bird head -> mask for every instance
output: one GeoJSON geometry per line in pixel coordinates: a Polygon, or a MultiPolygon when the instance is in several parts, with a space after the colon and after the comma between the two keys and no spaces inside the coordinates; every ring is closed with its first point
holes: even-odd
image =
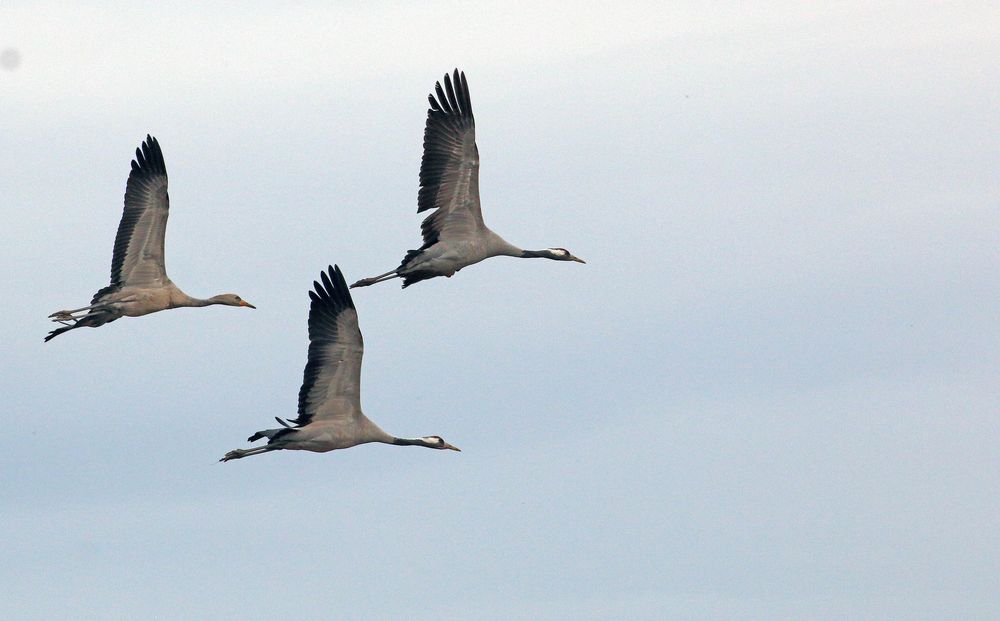
{"type": "Polygon", "coordinates": [[[573,261],[586,264],[585,261],[573,255],[567,250],[563,248],[548,248],[546,251],[546,257],[554,260],[569,261],[573,261]]]}
{"type": "Polygon", "coordinates": [[[235,294],[222,294],[212,298],[213,301],[219,304],[242,307],[247,307],[253,309],[257,308],[255,306],[244,300],[239,296],[235,294]]]}
{"type": "Polygon", "coordinates": [[[440,437],[438,436],[428,436],[420,438],[420,439],[426,447],[442,450],[443,449],[447,449],[461,452],[461,449],[449,444],[440,437]]]}

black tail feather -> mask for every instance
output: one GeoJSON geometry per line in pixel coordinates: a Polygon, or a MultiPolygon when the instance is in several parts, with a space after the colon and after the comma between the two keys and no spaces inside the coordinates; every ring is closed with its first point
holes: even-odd
{"type": "Polygon", "coordinates": [[[425,271],[423,272],[418,271],[405,274],[403,277],[404,282],[401,288],[405,288],[420,281],[432,278],[438,275],[434,273],[425,271]]]}
{"type": "Polygon", "coordinates": [[[95,309],[79,319],[75,320],[73,324],[51,331],[44,340],[46,342],[65,332],[76,328],[85,327],[98,327],[116,320],[121,316],[111,311],[103,309],[95,309]]]}
{"type": "Polygon", "coordinates": [[[74,325],[62,327],[51,331],[44,339],[45,342],[47,342],[59,335],[70,330],[80,327],[78,324],[74,324],[74,325]]]}

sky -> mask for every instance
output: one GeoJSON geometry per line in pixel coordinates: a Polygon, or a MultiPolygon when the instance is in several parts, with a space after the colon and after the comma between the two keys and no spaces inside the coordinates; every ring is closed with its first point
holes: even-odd
{"type": "Polygon", "coordinates": [[[1000,11],[990,2],[514,3],[431,2],[181,2],[161,4],[10,2],[0,3],[0,214],[4,226],[0,376],[5,446],[0,458],[0,617],[14,619],[720,619],[994,619],[1000,617],[1000,321],[1000,64],[1000,11]],[[325,266],[338,263],[349,281],[385,272],[420,241],[416,194],[427,93],[455,66],[466,72],[477,122],[484,217],[492,229],[524,248],[566,247],[588,264],[497,258],[402,291],[395,282],[353,292],[366,345],[361,399],[367,415],[394,436],[441,435],[462,453],[371,445],[323,454],[283,451],[223,464],[216,460],[277,417],[294,416],[307,346],[308,288],[325,266]],[[130,158],[147,132],[160,139],[170,180],[171,211],[166,246],[168,274],[189,295],[240,294],[259,309],[182,309],[72,332],[43,345],[54,310],[82,306],[106,283],[130,158]]]}

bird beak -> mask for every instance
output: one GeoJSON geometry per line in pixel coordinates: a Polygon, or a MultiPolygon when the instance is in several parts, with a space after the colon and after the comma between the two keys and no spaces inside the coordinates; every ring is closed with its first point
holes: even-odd
{"type": "Polygon", "coordinates": [[[243,306],[248,307],[252,309],[256,309],[257,308],[253,305],[249,303],[244,300],[241,300],[240,306],[243,306]]]}
{"type": "Polygon", "coordinates": [[[461,452],[461,449],[447,443],[444,443],[444,448],[447,449],[459,452],[461,452]]]}
{"type": "Polygon", "coordinates": [[[583,260],[575,256],[570,255],[572,256],[569,258],[573,261],[578,262],[584,264],[586,264],[587,263],[583,260]]]}

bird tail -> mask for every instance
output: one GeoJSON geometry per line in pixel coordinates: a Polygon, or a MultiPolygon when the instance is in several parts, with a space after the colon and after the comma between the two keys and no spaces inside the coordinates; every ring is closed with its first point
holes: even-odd
{"type": "Polygon", "coordinates": [[[434,273],[426,271],[415,271],[403,275],[404,281],[402,287],[404,289],[415,283],[432,278],[438,275],[434,273]]]}
{"type": "Polygon", "coordinates": [[[259,431],[249,437],[247,441],[252,442],[266,437],[268,440],[268,444],[247,449],[235,449],[226,453],[220,460],[222,462],[280,449],[282,448],[282,443],[275,444],[275,440],[282,436],[295,431],[295,428],[271,429],[259,431]]]}
{"type": "Polygon", "coordinates": [[[278,435],[288,431],[287,427],[282,429],[272,429],[262,430],[255,433],[248,438],[247,442],[253,442],[266,437],[269,441],[273,441],[278,435]]]}
{"type": "Polygon", "coordinates": [[[268,438],[268,444],[247,449],[234,449],[225,454],[220,460],[222,462],[228,461],[283,448],[284,442],[274,442],[284,436],[294,432],[298,429],[290,426],[278,417],[278,422],[285,426],[280,429],[272,429],[262,430],[255,433],[248,438],[248,442],[253,442],[263,438],[268,438]]]}
{"type": "MultiPolygon", "coordinates": [[[[70,330],[82,327],[99,327],[105,324],[117,320],[121,315],[102,309],[92,310],[82,317],[75,320],[73,324],[53,330],[45,337],[44,341],[47,342],[59,335],[70,330]]],[[[58,318],[54,321],[69,321],[71,318],[64,319],[58,318]]],[[[62,313],[53,313],[56,315],[62,313]]]]}
{"type": "Polygon", "coordinates": [[[68,326],[62,327],[51,331],[44,339],[45,342],[47,342],[59,335],[63,333],[74,329],[82,326],[79,324],[74,324],[68,326]]]}

